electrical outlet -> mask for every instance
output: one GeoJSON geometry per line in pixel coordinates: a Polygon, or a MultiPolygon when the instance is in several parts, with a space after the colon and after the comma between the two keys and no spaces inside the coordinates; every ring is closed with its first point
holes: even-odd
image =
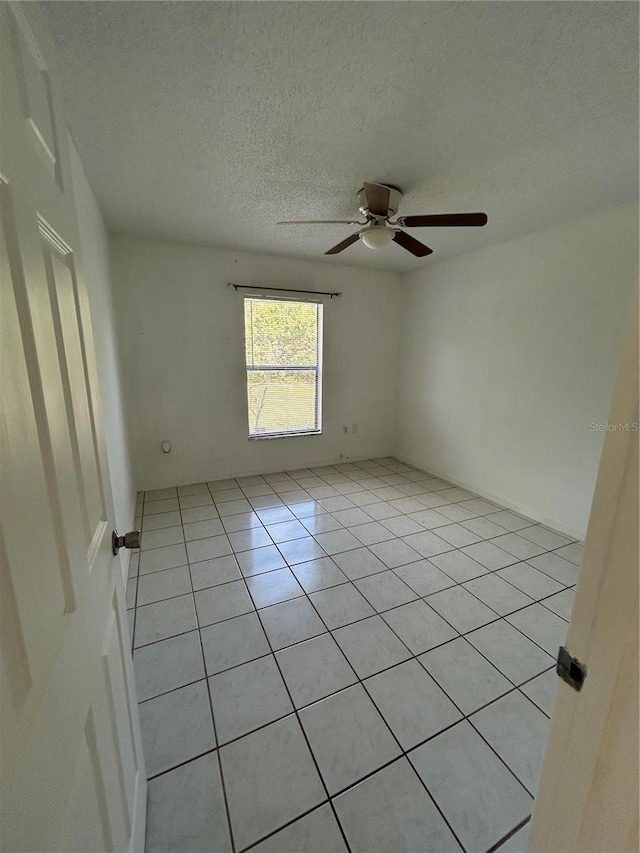
{"type": "Polygon", "coordinates": [[[357,434],[358,432],[358,425],[357,423],[353,423],[351,428],[352,434],[357,434]]]}
{"type": "Polygon", "coordinates": [[[342,433],[345,435],[348,434],[349,430],[348,425],[343,425],[342,429],[342,433]]]}

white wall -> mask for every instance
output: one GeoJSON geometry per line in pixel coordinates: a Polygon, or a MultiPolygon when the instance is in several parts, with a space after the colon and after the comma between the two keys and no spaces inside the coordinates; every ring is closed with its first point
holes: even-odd
{"type": "Polygon", "coordinates": [[[355,459],[388,455],[393,447],[396,369],[398,349],[400,285],[398,275],[307,261],[227,251],[169,242],[114,235],[111,242],[111,252],[131,435],[135,483],[140,490],[230,476],[338,462],[341,453],[355,459]],[[343,292],[342,298],[324,301],[324,398],[322,435],[248,442],[242,296],[227,286],[228,281],[253,285],[343,292]],[[358,424],[358,433],[342,436],[342,424],[358,424]],[[160,444],[166,439],[172,442],[172,452],[163,455],[160,444]]]}
{"type": "MultiPolygon", "coordinates": [[[[125,420],[119,351],[116,339],[116,326],[110,270],[108,238],[101,214],[74,145],[70,142],[70,155],[73,189],[79,225],[83,264],[91,314],[108,462],[117,528],[123,532],[131,529],[134,522],[135,494],[131,471],[129,444],[125,420]]],[[[124,563],[129,552],[121,551],[124,563]]]]}
{"type": "Polygon", "coordinates": [[[421,269],[404,277],[396,455],[579,537],[585,534],[604,433],[591,431],[588,424],[606,422],[630,299],[637,276],[638,248],[638,212],[635,206],[622,206],[421,269]]]}

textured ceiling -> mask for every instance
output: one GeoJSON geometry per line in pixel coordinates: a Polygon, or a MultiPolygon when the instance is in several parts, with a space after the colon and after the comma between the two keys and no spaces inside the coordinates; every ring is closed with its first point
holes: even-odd
{"type": "Polygon", "coordinates": [[[230,248],[312,258],[380,269],[407,270],[631,199],[638,195],[638,5],[629,2],[50,2],[45,4],[59,48],[62,81],[72,133],[110,229],[230,248]],[[394,244],[375,252],[357,244],[332,260],[322,252],[354,230],[349,226],[275,226],[283,218],[349,218],[356,214],[355,194],[364,180],[393,183],[405,190],[401,214],[485,210],[490,224],[482,229],[416,229],[411,232],[434,248],[433,256],[419,261],[394,244]]]}

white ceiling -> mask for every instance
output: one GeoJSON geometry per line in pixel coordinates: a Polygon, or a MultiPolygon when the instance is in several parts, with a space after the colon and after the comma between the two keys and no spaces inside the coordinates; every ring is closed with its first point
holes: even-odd
{"type": "Polygon", "coordinates": [[[72,133],[110,229],[222,247],[318,259],[379,269],[408,270],[638,197],[638,4],[627,2],[50,2],[45,5],[58,43],[62,81],[72,133]],[[416,229],[411,232],[434,248],[433,256],[419,261],[394,244],[374,252],[358,243],[334,259],[322,253],[354,230],[351,226],[275,226],[283,218],[350,218],[356,214],[355,194],[364,180],[394,183],[405,191],[401,214],[486,210],[490,225],[479,229],[416,229]]]}

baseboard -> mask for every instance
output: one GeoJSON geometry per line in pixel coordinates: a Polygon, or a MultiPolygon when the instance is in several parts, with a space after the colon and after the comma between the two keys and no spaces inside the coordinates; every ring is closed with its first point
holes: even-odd
{"type": "MultiPolygon", "coordinates": [[[[375,455],[353,456],[348,457],[344,456],[337,459],[333,458],[328,460],[323,461],[311,462],[296,468],[290,468],[289,470],[309,469],[336,465],[364,461],[374,458],[385,458],[394,455],[390,452],[385,453],[376,453],[375,455]]],[[[281,472],[284,468],[279,467],[269,470],[258,470],[247,473],[239,473],[227,475],[230,478],[261,475],[267,475],[281,472]]]]}
{"type": "Polygon", "coordinates": [[[147,781],[145,776],[144,767],[138,769],[135,784],[132,823],[132,828],[129,847],[129,853],[144,853],[145,849],[146,823],[147,799],[147,781]]]}
{"type": "Polygon", "coordinates": [[[517,513],[537,523],[542,524],[560,534],[575,540],[584,541],[585,531],[577,531],[568,527],[555,519],[539,515],[536,511],[529,507],[505,497],[480,488],[474,483],[456,477],[452,477],[448,473],[429,466],[426,468],[423,463],[403,453],[395,452],[393,456],[400,461],[431,474],[461,488],[467,489],[485,499],[517,513]]]}
{"type": "MultiPolygon", "coordinates": [[[[391,451],[359,456],[345,456],[318,461],[314,461],[287,469],[294,470],[309,468],[315,468],[363,461],[375,458],[385,458],[395,456],[391,451]]],[[[212,482],[217,480],[251,476],[268,475],[274,473],[279,473],[284,470],[282,466],[266,469],[251,469],[222,474],[218,473],[214,476],[204,476],[196,482],[212,482]]],[[[188,485],[196,481],[189,479],[182,482],[175,482],[159,486],[150,486],[140,491],[147,491],[177,486],[188,485]]]]}
{"type": "Polygon", "coordinates": [[[137,490],[134,490],[133,493],[129,511],[129,517],[131,527],[135,524],[136,512],[136,507],[138,499],[137,497],[138,493],[137,490]]]}
{"type": "MultiPolygon", "coordinates": [[[[129,549],[121,548],[119,554],[120,564],[123,581],[125,588],[129,575],[129,568],[131,556],[131,552],[129,549]]],[[[128,520],[126,526],[126,531],[135,529],[135,511],[137,498],[137,494],[134,490],[131,504],[127,516],[128,520]]]]}
{"type": "MultiPolygon", "coordinates": [[[[574,540],[584,541],[585,531],[577,531],[568,527],[555,519],[542,516],[530,507],[505,497],[480,488],[474,483],[455,477],[450,476],[447,472],[439,470],[430,466],[426,467],[421,461],[395,451],[389,451],[361,456],[335,458],[308,463],[302,468],[312,468],[337,465],[347,462],[359,462],[374,458],[394,457],[398,460],[435,476],[462,488],[467,489],[480,496],[503,507],[511,510],[574,540]]],[[[279,473],[283,467],[278,467],[267,470],[246,470],[203,478],[202,482],[211,482],[217,479],[223,479],[279,473]]],[[[170,486],[188,485],[192,480],[172,484],[170,486]]],[[[148,489],[164,488],[168,486],[155,486],[148,489]]],[[[135,494],[133,507],[135,511],[135,494]]]]}

